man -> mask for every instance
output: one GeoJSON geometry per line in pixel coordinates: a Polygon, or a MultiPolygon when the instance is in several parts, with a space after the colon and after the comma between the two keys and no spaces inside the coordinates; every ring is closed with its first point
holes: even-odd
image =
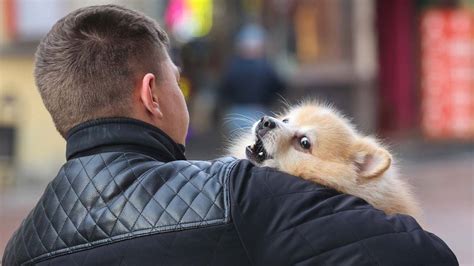
{"type": "Polygon", "coordinates": [[[167,36],[155,22],[141,14],[118,6],[109,5],[89,7],[77,10],[58,21],[40,44],[36,56],[35,74],[37,86],[58,130],[67,140],[67,162],[48,186],[37,204],[9,241],[3,259],[3,265],[35,264],[40,265],[420,265],[457,265],[456,257],[442,240],[420,228],[413,218],[401,215],[388,216],[359,199],[268,168],[255,167],[249,161],[224,158],[213,161],[185,161],[184,144],[189,119],[183,96],[178,86],[179,73],[167,54],[167,36]]]}

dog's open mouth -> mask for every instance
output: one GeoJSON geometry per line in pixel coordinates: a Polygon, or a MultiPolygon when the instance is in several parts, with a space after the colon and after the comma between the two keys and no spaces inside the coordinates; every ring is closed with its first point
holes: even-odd
{"type": "Polygon", "coordinates": [[[258,138],[257,136],[257,141],[252,145],[247,146],[246,149],[246,155],[248,159],[255,162],[260,164],[266,160],[272,158],[268,154],[263,145],[263,143],[259,136],[258,138]]]}

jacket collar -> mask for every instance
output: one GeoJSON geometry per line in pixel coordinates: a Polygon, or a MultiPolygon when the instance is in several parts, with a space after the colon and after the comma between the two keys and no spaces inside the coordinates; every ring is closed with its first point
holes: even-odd
{"type": "Polygon", "coordinates": [[[82,123],[71,129],[68,133],[67,139],[66,156],[68,160],[79,157],[105,152],[112,152],[116,151],[127,152],[136,152],[148,155],[160,161],[167,162],[177,160],[185,160],[184,149],[184,145],[175,143],[171,138],[160,129],[142,121],[129,118],[103,118],[82,123]]]}

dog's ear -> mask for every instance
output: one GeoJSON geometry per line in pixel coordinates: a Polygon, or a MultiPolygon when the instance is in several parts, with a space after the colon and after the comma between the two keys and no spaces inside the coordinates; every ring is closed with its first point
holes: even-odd
{"type": "Polygon", "coordinates": [[[392,163],[392,158],[389,152],[379,144],[373,139],[368,137],[364,137],[357,140],[353,148],[354,153],[353,154],[354,162],[357,168],[358,173],[360,177],[371,179],[370,178],[378,177],[388,170],[392,163]]]}

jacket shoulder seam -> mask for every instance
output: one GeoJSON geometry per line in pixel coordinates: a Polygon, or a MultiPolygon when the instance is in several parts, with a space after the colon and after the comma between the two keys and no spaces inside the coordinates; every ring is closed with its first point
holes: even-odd
{"type": "Polygon", "coordinates": [[[172,228],[161,230],[160,231],[161,227],[150,230],[151,229],[145,229],[108,238],[102,239],[71,247],[65,248],[47,253],[34,258],[22,263],[27,265],[31,263],[37,263],[45,260],[54,258],[62,255],[74,253],[86,250],[97,247],[104,246],[109,244],[113,244],[118,242],[136,238],[154,235],[161,233],[172,232],[178,232],[186,230],[202,228],[223,224],[224,219],[213,219],[215,220],[203,221],[206,223],[203,225],[199,225],[203,222],[197,222],[181,223],[177,225],[163,227],[180,227],[178,228],[172,228]]]}

